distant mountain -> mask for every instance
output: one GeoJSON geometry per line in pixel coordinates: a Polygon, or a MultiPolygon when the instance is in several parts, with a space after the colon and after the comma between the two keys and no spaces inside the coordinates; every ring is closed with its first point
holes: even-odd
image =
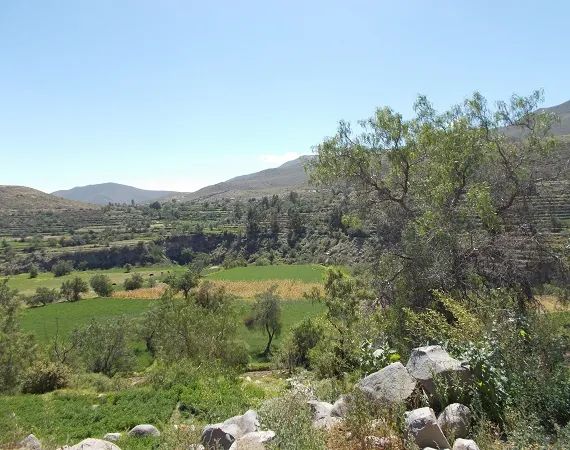
{"type": "Polygon", "coordinates": [[[52,195],[68,199],[101,205],[105,205],[109,203],[129,203],[133,200],[137,203],[142,203],[166,197],[169,197],[181,194],[181,193],[169,191],[159,191],[139,189],[131,186],[114,183],[104,183],[77,187],[67,190],[60,190],[52,193],[52,195]]]}
{"type": "Polygon", "coordinates": [[[186,201],[216,197],[234,198],[255,197],[283,193],[295,189],[300,190],[308,188],[308,177],[304,169],[305,162],[313,156],[307,155],[285,163],[276,168],[267,169],[262,171],[250,174],[239,176],[223,182],[208,186],[194,192],[190,193],[172,196],[180,201],[186,201]]]}
{"type": "Polygon", "coordinates": [[[544,111],[556,114],[560,119],[560,123],[555,125],[552,130],[552,133],[557,136],[570,135],[570,100],[554,107],[540,109],[539,111],[544,111]]]}
{"type": "Polygon", "coordinates": [[[61,210],[74,210],[97,209],[96,205],[74,201],[48,194],[38,190],[22,186],[18,186],[0,185],[0,211],[38,211],[61,210]]]}

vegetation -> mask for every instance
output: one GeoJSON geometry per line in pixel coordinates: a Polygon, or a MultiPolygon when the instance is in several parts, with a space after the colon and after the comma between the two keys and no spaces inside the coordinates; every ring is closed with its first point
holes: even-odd
{"type": "Polygon", "coordinates": [[[247,318],[245,322],[247,329],[258,330],[267,335],[268,340],[263,355],[268,356],[271,352],[271,345],[274,337],[280,334],[282,329],[282,318],[281,301],[279,297],[275,292],[277,286],[272,286],[269,290],[256,296],[255,302],[252,306],[252,315],[247,318]]]}
{"type": "Polygon", "coordinates": [[[90,290],[87,282],[77,275],[76,277],[71,280],[65,281],[62,284],[60,290],[62,296],[66,298],[67,301],[78,301],[82,294],[86,293],[90,290]]]}
{"type": "Polygon", "coordinates": [[[92,288],[98,296],[103,297],[110,297],[113,292],[113,287],[111,279],[107,275],[103,274],[97,274],[92,277],[89,282],[92,288]]]}

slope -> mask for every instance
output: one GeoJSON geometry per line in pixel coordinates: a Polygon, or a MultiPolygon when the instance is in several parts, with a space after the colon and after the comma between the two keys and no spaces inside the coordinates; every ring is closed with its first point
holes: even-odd
{"type": "Polygon", "coordinates": [[[79,202],[54,196],[32,188],[21,186],[0,185],[0,211],[37,211],[60,210],[75,210],[98,209],[97,205],[79,202]]]}
{"type": "Polygon", "coordinates": [[[134,200],[137,203],[141,203],[175,195],[180,193],[169,191],[158,191],[141,189],[126,185],[115,183],[104,183],[77,187],[67,190],[60,190],[52,193],[52,195],[68,199],[102,205],[110,203],[129,203],[134,200]]]}

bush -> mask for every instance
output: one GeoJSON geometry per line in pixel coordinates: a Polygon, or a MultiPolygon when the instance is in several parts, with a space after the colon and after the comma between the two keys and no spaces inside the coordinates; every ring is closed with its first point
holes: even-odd
{"type": "Polygon", "coordinates": [[[128,263],[123,266],[123,267],[126,273],[130,273],[133,267],[130,263],[128,263]]]}
{"type": "Polygon", "coordinates": [[[33,264],[31,264],[29,268],[29,278],[32,279],[37,278],[39,271],[37,265],[33,264]]]}
{"type": "Polygon", "coordinates": [[[64,276],[70,274],[73,270],[73,266],[71,262],[69,261],[61,261],[54,265],[52,269],[55,277],[59,277],[64,276]]]}
{"type": "Polygon", "coordinates": [[[106,275],[102,274],[98,274],[93,276],[90,280],[90,284],[95,293],[101,297],[110,297],[113,292],[113,287],[111,279],[106,275]]]}
{"type": "Polygon", "coordinates": [[[62,295],[69,301],[78,301],[83,293],[89,292],[89,287],[86,281],[81,278],[77,276],[72,280],[68,280],[62,283],[60,290],[61,295],[62,295]]]}
{"type": "Polygon", "coordinates": [[[134,273],[131,277],[126,279],[124,282],[124,287],[126,291],[142,288],[144,281],[143,276],[137,273],[134,273]]]}
{"type": "Polygon", "coordinates": [[[44,306],[55,302],[61,297],[57,290],[44,287],[38,287],[35,294],[27,299],[26,302],[31,306],[44,306]]]}
{"type": "Polygon", "coordinates": [[[35,362],[25,374],[22,390],[24,394],[42,394],[66,387],[69,382],[69,370],[63,365],[43,360],[40,360],[35,362]]]}

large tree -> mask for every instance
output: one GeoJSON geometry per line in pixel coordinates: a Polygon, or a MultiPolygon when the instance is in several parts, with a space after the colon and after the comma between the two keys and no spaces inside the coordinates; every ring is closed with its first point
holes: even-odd
{"type": "Polygon", "coordinates": [[[425,97],[420,96],[414,106],[415,116],[408,120],[389,108],[378,109],[371,118],[358,122],[361,131],[357,134],[347,122],[341,121],[336,136],[326,139],[315,148],[316,157],[308,167],[313,182],[324,184],[347,183],[358,200],[365,218],[376,230],[375,278],[379,302],[386,305],[403,298],[415,306],[424,306],[431,296],[431,290],[438,288],[464,295],[476,288],[505,287],[518,296],[523,308],[532,297],[530,284],[538,278],[542,281],[565,275],[559,259],[543,235],[538,233],[531,200],[566,167],[560,163],[559,142],[548,133],[556,118],[536,108],[544,96],[539,90],[528,97],[513,96],[509,102],[498,102],[493,110],[479,93],[443,113],[437,113],[425,97]]]}

